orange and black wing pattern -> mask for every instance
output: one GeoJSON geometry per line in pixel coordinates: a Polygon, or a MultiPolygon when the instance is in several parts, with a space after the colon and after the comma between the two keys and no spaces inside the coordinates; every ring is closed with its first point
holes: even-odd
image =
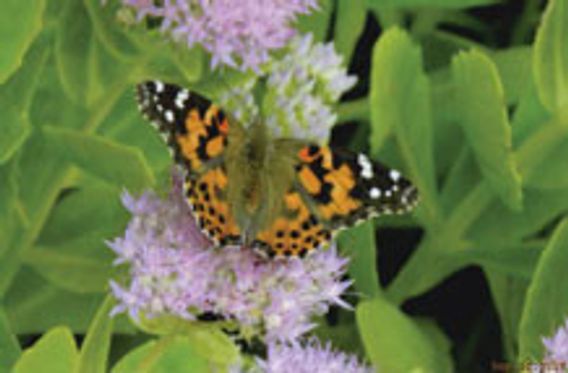
{"type": "Polygon", "coordinates": [[[252,246],[262,254],[271,257],[302,257],[330,241],[332,237],[332,231],[323,225],[321,221],[312,212],[299,192],[295,190],[292,190],[284,195],[284,210],[281,216],[277,217],[271,225],[257,234],[252,246]]]}
{"type": "MultiPolygon", "coordinates": [[[[398,172],[370,159],[363,154],[336,150],[328,147],[308,144],[300,148],[291,165],[295,171],[295,181],[288,191],[281,196],[283,209],[270,223],[268,227],[254,233],[251,243],[254,248],[271,257],[300,257],[328,243],[339,229],[353,225],[372,216],[409,211],[417,203],[418,195],[416,188],[398,172]]],[[[227,187],[229,183],[224,157],[229,140],[230,123],[227,117],[219,108],[203,97],[178,86],[157,81],[149,81],[138,85],[138,100],[141,110],[157,127],[173,151],[175,159],[187,172],[185,187],[187,200],[201,229],[218,245],[237,244],[243,243],[243,233],[236,223],[227,200],[227,187]]]]}
{"type": "Polygon", "coordinates": [[[296,174],[296,183],[291,191],[284,196],[286,212],[268,228],[257,235],[257,246],[269,255],[279,257],[302,256],[328,243],[338,230],[355,225],[360,221],[383,214],[404,213],[413,208],[418,201],[418,194],[415,187],[397,171],[370,160],[367,156],[346,151],[334,150],[326,146],[306,145],[297,153],[296,174]]]}
{"type": "Polygon", "coordinates": [[[217,158],[221,157],[227,145],[228,140],[229,122],[224,112],[209,100],[193,92],[175,85],[156,81],[148,81],[137,85],[137,97],[140,110],[158,129],[173,152],[176,161],[186,169],[190,178],[194,178],[205,171],[217,158]]]}
{"type": "Polygon", "coordinates": [[[137,98],[141,112],[156,126],[173,152],[176,162],[186,171],[185,190],[187,201],[194,214],[197,224],[216,244],[221,245],[238,242],[240,238],[240,231],[233,219],[226,201],[227,179],[223,156],[228,143],[229,121],[224,112],[206,98],[179,86],[158,81],[148,81],[137,85],[137,98]]]}
{"type": "Polygon", "coordinates": [[[370,160],[365,154],[335,149],[326,146],[308,145],[298,152],[299,162],[296,167],[299,189],[303,191],[319,219],[332,229],[336,229],[353,225],[359,221],[374,216],[385,214],[398,214],[410,211],[418,203],[418,193],[416,187],[397,170],[389,168],[378,162],[370,160]]]}

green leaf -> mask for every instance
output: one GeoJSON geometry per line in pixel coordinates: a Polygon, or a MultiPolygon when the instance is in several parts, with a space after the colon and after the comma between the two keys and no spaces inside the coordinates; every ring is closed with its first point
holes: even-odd
{"type": "Polygon", "coordinates": [[[566,172],[566,161],[568,158],[568,136],[565,136],[565,139],[558,144],[554,144],[554,146],[541,150],[547,154],[544,160],[527,175],[525,183],[528,186],[538,188],[549,189],[564,188],[568,187],[568,172],[566,172]]]}
{"type": "Polygon", "coordinates": [[[100,0],[84,0],[85,7],[92,22],[93,28],[96,35],[106,49],[115,57],[125,61],[135,58],[141,52],[131,38],[120,25],[117,21],[117,13],[122,5],[117,3],[109,2],[103,5],[100,0]]]}
{"type": "Polygon", "coordinates": [[[107,372],[107,360],[110,347],[114,319],[110,315],[114,302],[109,294],[102,304],[89,327],[84,341],[81,347],[76,373],[103,373],[107,372]]]}
{"type": "Polygon", "coordinates": [[[522,206],[522,199],[521,180],[511,151],[511,129],[507,119],[507,112],[504,102],[504,95],[496,67],[488,57],[478,51],[473,51],[465,53],[460,53],[452,60],[452,71],[456,86],[457,105],[461,113],[460,123],[470,144],[474,151],[482,173],[489,183],[494,192],[498,194],[511,209],[519,210],[522,206]]]}
{"type": "Polygon", "coordinates": [[[15,365],[13,371],[15,373],[43,372],[64,373],[73,373],[76,366],[78,355],[74,339],[70,330],[65,327],[57,327],[49,331],[37,342],[30,348],[25,351],[15,365]]]}
{"type": "Polygon", "coordinates": [[[16,179],[16,163],[13,161],[0,166],[0,178],[3,182],[0,185],[0,259],[11,245],[12,238],[19,226],[22,225],[21,212],[21,202],[18,195],[18,185],[16,179]]]}
{"type": "Polygon", "coordinates": [[[325,318],[322,318],[317,328],[314,329],[313,334],[321,341],[330,342],[333,347],[343,352],[351,353],[360,356],[364,356],[365,352],[355,322],[354,317],[350,315],[348,316],[354,319],[346,322],[342,322],[334,327],[325,324],[325,318]]]}
{"type": "Polygon", "coordinates": [[[325,40],[329,28],[335,2],[332,0],[320,0],[318,3],[318,8],[311,11],[309,14],[298,17],[297,28],[301,34],[313,33],[315,42],[320,42],[325,40]]]}
{"type": "Polygon", "coordinates": [[[564,1],[550,0],[544,13],[541,24],[537,31],[534,49],[533,60],[533,65],[535,80],[540,99],[544,105],[549,111],[554,112],[562,108],[568,111],[568,4],[564,1]]]}
{"type": "Polygon", "coordinates": [[[380,8],[415,7],[437,7],[455,9],[465,8],[492,4],[497,2],[497,0],[367,0],[370,5],[382,9],[380,8]]]}
{"type": "Polygon", "coordinates": [[[184,373],[197,373],[201,372],[206,373],[211,371],[211,370],[206,360],[198,355],[189,341],[182,336],[169,336],[156,341],[151,341],[135,349],[125,356],[113,367],[112,372],[117,373],[143,372],[154,373],[165,373],[169,372],[184,373]]]}
{"type": "Polygon", "coordinates": [[[135,104],[131,95],[123,95],[111,112],[101,125],[99,132],[105,137],[126,145],[133,146],[143,149],[144,155],[156,175],[165,169],[170,169],[172,162],[171,156],[166,145],[156,129],[146,120],[143,117],[135,104]]]}
{"type": "Polygon", "coordinates": [[[24,263],[32,268],[39,274],[51,283],[62,289],[77,293],[96,293],[104,292],[108,287],[108,282],[114,272],[111,263],[80,255],[74,255],[72,252],[68,253],[63,253],[51,248],[43,248],[37,247],[26,252],[23,258],[24,263]]]}
{"type": "Polygon", "coordinates": [[[31,245],[31,237],[39,233],[39,223],[47,213],[49,201],[55,200],[56,194],[52,185],[55,180],[63,179],[65,170],[61,161],[56,161],[54,156],[46,148],[45,141],[38,131],[34,131],[24,146],[22,151],[18,157],[16,180],[19,189],[18,194],[20,201],[20,209],[27,218],[29,224],[20,227],[14,232],[10,245],[0,260],[0,294],[4,294],[9,286],[12,279],[19,269],[22,247],[31,245]],[[38,159],[43,160],[38,163],[38,159]]]}
{"type": "MultiPolygon", "coordinates": [[[[434,142],[433,149],[444,149],[444,151],[436,151],[434,155],[434,163],[436,166],[436,170],[439,175],[444,175],[451,171],[464,156],[462,152],[466,151],[463,132],[460,127],[456,125],[459,116],[459,112],[456,107],[455,102],[455,84],[453,83],[449,69],[444,69],[435,73],[429,75],[431,87],[432,128],[435,129],[433,139],[434,142]]],[[[479,180],[477,174],[474,179],[479,180]]],[[[446,188],[445,184],[442,188],[446,188]]]]}
{"type": "Polygon", "coordinates": [[[21,354],[21,350],[16,336],[12,333],[8,319],[4,311],[3,307],[0,307],[0,372],[4,373],[9,371],[9,369],[19,357],[21,354]]]}
{"type": "Polygon", "coordinates": [[[359,303],[356,313],[358,327],[368,356],[377,370],[389,372],[452,372],[452,367],[448,346],[439,350],[440,340],[438,336],[431,340],[415,322],[400,311],[394,305],[383,299],[377,298],[372,300],[359,303]]]}
{"type": "MultiPolygon", "coordinates": [[[[12,286],[6,294],[4,300],[5,307],[13,332],[18,335],[25,334],[38,334],[54,326],[64,324],[72,329],[74,333],[83,334],[87,331],[88,327],[91,322],[104,298],[104,294],[76,294],[56,288],[48,283],[33,271],[24,267],[15,278],[12,286]],[[41,317],[38,317],[38,310],[41,310],[41,317]]],[[[125,316],[116,318],[114,332],[121,333],[134,333],[135,329],[125,316]]]]}
{"type": "Polygon", "coordinates": [[[199,81],[190,85],[191,89],[201,94],[215,102],[233,86],[237,86],[250,79],[254,79],[255,77],[251,71],[243,72],[232,69],[224,69],[220,71],[215,70],[213,71],[209,70],[203,75],[199,81]]]}
{"type": "Polygon", "coordinates": [[[528,289],[524,308],[519,329],[519,361],[529,360],[534,361],[542,361],[544,348],[541,337],[549,337],[553,335],[556,329],[563,325],[568,315],[568,296],[563,286],[558,285],[568,283],[568,273],[565,266],[568,261],[568,219],[565,219],[556,229],[551,239],[538,262],[533,279],[528,289]]]}
{"type": "MultiPolygon", "coordinates": [[[[53,43],[50,39],[50,50],[49,56],[41,72],[41,79],[38,79],[37,89],[29,112],[30,121],[34,126],[39,127],[55,123],[68,128],[80,129],[85,123],[85,121],[89,114],[86,109],[69,98],[62,87],[56,64],[56,59],[53,52],[53,43]]],[[[98,107],[99,110],[104,108],[98,107]]],[[[52,39],[52,34],[49,38],[52,39]]]]}
{"type": "Polygon", "coordinates": [[[428,215],[427,221],[434,224],[439,216],[436,192],[435,173],[433,160],[429,82],[422,69],[422,60],[420,50],[403,30],[393,28],[384,33],[374,47],[372,61],[370,102],[371,112],[371,134],[370,143],[372,152],[375,156],[385,145],[385,143],[393,134],[409,172],[409,176],[417,186],[422,196],[421,204],[428,215]]]}
{"type": "MultiPolygon", "coordinates": [[[[152,356],[152,352],[156,349],[157,342],[153,340],[142,345],[137,347],[129,352],[128,354],[124,355],[112,369],[111,372],[114,373],[127,373],[139,371],[141,367],[145,360],[149,360],[148,356],[152,356]]],[[[149,370],[144,371],[149,373],[149,370]]],[[[149,368],[145,367],[147,369],[149,368]]]]}
{"type": "MultiPolygon", "coordinates": [[[[123,231],[130,216],[120,202],[120,189],[105,183],[96,178],[85,175],[83,179],[79,179],[71,186],[69,191],[58,202],[51,211],[37,242],[39,246],[59,247],[68,246],[76,242],[82,246],[76,246],[74,250],[80,254],[95,251],[101,251],[105,248],[104,240],[117,236],[123,231]],[[85,247],[86,252],[80,251],[81,247],[85,247]]],[[[109,258],[99,254],[98,258],[109,258]]]]}
{"type": "MultiPolygon", "coordinates": [[[[470,39],[453,33],[441,30],[437,30],[429,31],[425,34],[419,35],[423,51],[424,66],[426,71],[432,71],[431,79],[436,75],[441,74],[445,75],[448,71],[448,65],[450,64],[452,56],[460,51],[474,48],[482,50],[485,50],[485,46],[470,39]]],[[[453,18],[464,14],[456,11],[452,15],[455,17],[449,17],[449,14],[435,10],[432,11],[434,18],[444,14],[444,21],[455,22],[457,18],[453,18]]],[[[481,24],[480,26],[470,25],[467,27],[484,29],[485,25],[481,24]]],[[[449,107],[435,108],[445,110],[452,110],[451,105],[445,105],[449,107]]],[[[425,13],[422,17],[429,17],[425,13]]],[[[429,19],[425,22],[432,22],[429,19]]],[[[491,50],[487,49],[488,53],[491,50]]]]}
{"type": "Polygon", "coordinates": [[[44,132],[46,139],[54,151],[58,151],[61,156],[79,167],[113,184],[131,189],[138,190],[151,185],[155,182],[153,174],[151,170],[139,149],[118,144],[99,136],[86,134],[74,131],[51,127],[46,127],[44,132]]]}
{"type": "Polygon", "coordinates": [[[512,123],[512,136],[514,148],[516,148],[524,142],[531,135],[542,126],[547,124],[550,119],[550,114],[540,101],[534,81],[531,80],[530,84],[527,85],[525,91],[520,98],[518,105],[514,113],[512,123]]]}
{"type": "Polygon", "coordinates": [[[0,99],[0,129],[3,134],[0,138],[0,165],[6,163],[23,144],[28,137],[31,131],[31,127],[27,113],[19,110],[13,106],[8,106],[6,101],[0,99]]]}
{"type": "Polygon", "coordinates": [[[346,256],[350,258],[349,267],[349,273],[355,282],[355,286],[359,292],[370,298],[377,296],[381,293],[376,265],[377,261],[376,252],[375,231],[373,222],[370,221],[343,232],[342,232],[338,238],[339,245],[346,256]]]}
{"type": "Polygon", "coordinates": [[[117,62],[96,36],[84,2],[70,0],[63,5],[62,17],[56,30],[55,51],[55,60],[61,85],[68,99],[83,107],[98,109],[102,101],[113,102],[107,98],[112,93],[121,91],[116,87],[124,84],[125,80],[129,82],[142,66],[135,66],[124,61],[117,62]]]}
{"type": "Polygon", "coordinates": [[[93,51],[94,41],[94,37],[89,16],[83,4],[83,1],[75,1],[71,0],[65,2],[61,11],[60,19],[56,30],[55,53],[56,61],[62,85],[69,98],[75,102],[82,104],[88,104],[88,97],[92,99],[91,89],[88,71],[90,67],[88,61],[93,51]]]}
{"type": "Polygon", "coordinates": [[[477,164],[471,150],[462,143],[462,149],[458,156],[453,158],[451,168],[447,173],[440,199],[442,205],[445,211],[451,211],[459,205],[476,186],[482,178],[477,164]]]}
{"type": "Polygon", "coordinates": [[[565,190],[553,190],[547,191],[531,189],[525,189],[525,204],[522,212],[516,212],[511,210],[499,202],[491,204],[469,229],[468,238],[480,244],[490,247],[498,247],[507,246],[514,242],[520,241],[526,237],[535,234],[551,221],[568,209],[568,192],[565,190]]]}
{"type": "Polygon", "coordinates": [[[128,219],[128,214],[119,202],[119,190],[93,178],[85,178],[84,182],[77,185],[62,198],[52,210],[34,247],[23,254],[23,261],[43,277],[59,288],[78,293],[103,292],[107,289],[108,280],[114,273],[112,262],[114,255],[105,243],[105,241],[122,234],[128,219]]]}
{"type": "Polygon", "coordinates": [[[542,245],[537,243],[526,243],[503,247],[488,247],[484,246],[453,252],[451,256],[468,264],[476,264],[488,269],[494,270],[499,273],[506,274],[530,280],[534,271],[535,266],[543,249],[542,245]]]}
{"type": "Polygon", "coordinates": [[[45,0],[26,1],[16,0],[4,0],[0,7],[0,44],[2,47],[0,53],[0,84],[2,83],[21,66],[24,55],[40,31],[42,26],[42,18],[45,7],[45,0]]]}
{"type": "Polygon", "coordinates": [[[492,298],[499,315],[502,332],[502,337],[505,353],[506,361],[515,361],[518,353],[518,331],[522,310],[524,303],[526,290],[529,284],[528,280],[504,274],[498,269],[492,269],[484,268],[485,274],[488,280],[492,298]]]}
{"type": "MultiPolygon", "coordinates": [[[[158,343],[154,340],[153,340],[135,348],[122,357],[112,369],[111,372],[114,373],[127,373],[139,371],[144,361],[149,359],[148,356],[151,356],[158,343]]],[[[148,370],[144,371],[148,373],[148,370]]]]}
{"type": "Polygon", "coordinates": [[[143,330],[150,334],[165,335],[179,334],[187,338],[195,352],[216,365],[228,367],[238,359],[239,354],[239,350],[228,336],[220,329],[218,325],[188,321],[174,316],[163,316],[149,319],[142,319],[138,325],[143,330]]]}
{"type": "Polygon", "coordinates": [[[515,47],[498,51],[492,54],[492,60],[494,61],[500,76],[507,104],[513,104],[518,102],[532,83],[532,72],[531,67],[532,51],[530,47],[515,47]]]}
{"type": "MultiPolygon", "coordinates": [[[[418,327],[434,347],[438,351],[443,351],[447,352],[451,351],[452,345],[450,340],[444,333],[434,320],[425,318],[416,318],[413,320],[418,327]]],[[[444,364],[451,367],[453,363],[449,354],[444,357],[444,364]]]]}
{"type": "Polygon", "coordinates": [[[48,55],[48,51],[45,38],[40,37],[36,41],[28,53],[27,53],[22,66],[16,74],[12,75],[10,79],[0,86],[0,130],[2,134],[0,137],[0,165],[8,161],[23,144],[31,132],[31,126],[28,112],[30,108],[38,83],[39,78],[41,74],[48,55]]]}
{"type": "Polygon", "coordinates": [[[348,65],[356,46],[357,41],[363,30],[365,25],[367,12],[365,0],[356,0],[344,1],[339,0],[337,4],[335,25],[334,34],[334,42],[336,51],[343,56],[345,64],[348,65]]]}

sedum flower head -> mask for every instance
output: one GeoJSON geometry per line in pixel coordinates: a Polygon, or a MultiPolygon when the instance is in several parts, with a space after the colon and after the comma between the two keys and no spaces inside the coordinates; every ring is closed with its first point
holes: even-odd
{"type": "Polygon", "coordinates": [[[168,199],[163,200],[148,192],[137,199],[125,192],[123,196],[123,203],[132,214],[132,218],[123,236],[115,239],[109,245],[117,255],[116,264],[127,264],[129,269],[129,280],[124,283],[111,282],[111,291],[119,302],[113,313],[127,312],[134,320],[171,315],[194,321],[199,314],[212,313],[237,322],[242,335],[246,337],[256,336],[265,337],[267,341],[295,339],[313,328],[312,316],[325,314],[331,304],[349,307],[340,297],[351,282],[340,280],[346,269],[347,260],[339,256],[333,248],[318,252],[304,259],[278,260],[266,261],[249,250],[238,247],[214,248],[198,229],[182,196],[180,186],[176,185],[168,199]]]}
{"type": "Polygon", "coordinates": [[[543,338],[543,343],[546,349],[545,359],[549,361],[568,364],[568,320],[566,320],[566,323],[558,329],[554,335],[549,338],[543,338]]]}
{"type": "Polygon", "coordinates": [[[328,342],[323,347],[318,340],[312,338],[303,344],[297,343],[290,344],[282,343],[270,343],[268,346],[268,352],[266,360],[259,360],[258,364],[262,372],[269,373],[367,373],[375,371],[370,367],[359,362],[356,356],[333,350],[328,342]]]}
{"type": "Polygon", "coordinates": [[[299,15],[308,13],[317,7],[317,0],[166,0],[158,2],[150,0],[122,0],[124,5],[136,11],[138,21],[148,16],[155,17],[161,20],[161,30],[170,34],[175,40],[184,42],[190,47],[199,44],[212,54],[212,67],[222,64],[243,69],[251,68],[256,70],[269,59],[269,52],[284,47],[295,32],[291,25],[299,15]]]}
{"type": "Polygon", "coordinates": [[[336,124],[337,117],[332,108],[342,94],[351,88],[356,83],[356,77],[347,75],[346,69],[342,65],[342,57],[336,53],[332,44],[314,43],[312,35],[308,35],[294,38],[286,49],[282,59],[272,60],[264,69],[264,76],[252,78],[237,86],[220,98],[221,102],[229,111],[234,112],[237,119],[244,120],[246,124],[260,112],[265,122],[275,136],[295,137],[308,139],[323,143],[327,141],[332,127],[336,124]],[[256,82],[266,81],[262,102],[255,107],[252,93],[256,82]]]}

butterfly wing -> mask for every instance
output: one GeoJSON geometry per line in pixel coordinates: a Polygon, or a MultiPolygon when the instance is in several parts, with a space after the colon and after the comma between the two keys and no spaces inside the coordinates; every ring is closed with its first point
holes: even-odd
{"type": "Polygon", "coordinates": [[[263,254],[273,257],[286,257],[297,256],[302,257],[311,251],[330,241],[333,233],[322,224],[320,220],[312,213],[299,192],[293,189],[284,196],[284,210],[281,216],[277,217],[269,227],[259,232],[253,242],[253,246],[263,254]]]}
{"type": "Polygon", "coordinates": [[[228,142],[229,121],[224,112],[207,99],[195,93],[172,84],[165,83],[158,81],[149,81],[137,85],[137,97],[140,110],[158,129],[172,150],[176,161],[186,169],[190,178],[194,178],[198,176],[220,160],[228,142]]]}
{"type": "MultiPolygon", "coordinates": [[[[271,256],[302,256],[328,243],[338,229],[356,224],[360,220],[381,214],[400,213],[410,210],[417,203],[417,192],[414,186],[397,171],[370,160],[364,155],[313,145],[302,145],[292,161],[295,165],[296,181],[282,197],[284,208],[266,228],[255,233],[252,246],[271,256]]],[[[220,245],[242,242],[242,234],[234,219],[226,199],[228,180],[224,156],[229,140],[229,131],[239,130],[218,107],[199,95],[174,85],[156,81],[150,81],[138,85],[138,99],[141,111],[156,125],[173,151],[175,159],[186,171],[185,194],[198,224],[207,235],[220,245]]]]}
{"type": "Polygon", "coordinates": [[[408,211],[416,205],[418,197],[416,188],[398,172],[370,159],[364,155],[313,145],[306,145],[297,153],[296,172],[296,183],[284,197],[286,210],[273,224],[257,235],[256,245],[270,256],[302,256],[329,243],[334,233],[342,228],[351,226],[364,219],[382,214],[401,213],[408,211]]]}
{"type": "Polygon", "coordinates": [[[359,221],[374,216],[385,214],[398,214],[410,211],[418,203],[418,192],[414,185],[398,171],[387,167],[381,163],[370,160],[365,154],[334,149],[325,146],[309,145],[300,150],[298,154],[299,162],[297,166],[297,174],[299,187],[319,218],[327,226],[334,230],[354,225],[359,221]]]}
{"type": "Polygon", "coordinates": [[[206,98],[181,87],[159,81],[148,81],[137,85],[137,98],[141,112],[155,124],[172,150],[175,160],[187,172],[184,187],[188,203],[194,213],[198,226],[217,244],[225,244],[238,241],[240,232],[232,217],[226,200],[227,180],[223,155],[229,140],[229,120],[223,111],[206,98]]]}

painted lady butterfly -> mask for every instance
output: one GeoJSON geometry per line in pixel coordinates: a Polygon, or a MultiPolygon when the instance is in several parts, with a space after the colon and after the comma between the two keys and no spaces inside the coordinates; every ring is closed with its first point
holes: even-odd
{"type": "Polygon", "coordinates": [[[376,215],[407,212],[418,202],[417,189],[398,172],[370,159],[365,155],[318,145],[300,139],[280,138],[272,139],[264,123],[254,122],[246,129],[205,98],[178,86],[157,81],[148,81],[137,86],[138,101],[142,113],[156,125],[171,148],[176,162],[186,170],[185,192],[188,202],[201,229],[218,245],[240,244],[253,248],[270,257],[301,256],[328,243],[339,229],[354,225],[359,221],[376,215]]]}

